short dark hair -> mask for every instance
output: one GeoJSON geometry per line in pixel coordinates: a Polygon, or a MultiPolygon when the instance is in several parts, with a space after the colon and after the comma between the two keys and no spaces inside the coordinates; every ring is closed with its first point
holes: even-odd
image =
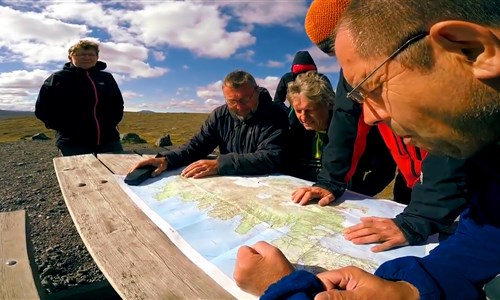
{"type": "Polygon", "coordinates": [[[229,74],[225,76],[222,86],[226,86],[232,88],[238,88],[247,83],[250,83],[252,87],[257,87],[257,84],[255,78],[249,73],[245,71],[241,70],[236,70],[229,73],[229,74]]]}
{"type": "Polygon", "coordinates": [[[72,46],[68,49],[68,54],[71,55],[75,54],[79,49],[92,50],[94,50],[97,56],[99,53],[99,44],[95,42],[88,40],[80,40],[80,41],[72,46]]]}

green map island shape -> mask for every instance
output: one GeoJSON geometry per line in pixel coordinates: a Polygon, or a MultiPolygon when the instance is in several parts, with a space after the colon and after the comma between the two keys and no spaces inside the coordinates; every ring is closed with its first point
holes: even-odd
{"type": "Polygon", "coordinates": [[[252,177],[238,179],[247,181],[248,186],[238,184],[234,177],[212,177],[208,179],[189,179],[177,176],[164,185],[162,190],[155,195],[155,199],[159,201],[167,201],[174,196],[182,201],[195,203],[198,209],[205,212],[211,218],[222,220],[229,220],[239,216],[241,220],[235,232],[243,235],[255,228],[259,224],[265,224],[275,229],[288,228],[288,232],[284,233],[282,237],[268,242],[280,249],[292,263],[315,273],[325,270],[334,269],[350,265],[356,266],[373,273],[378,264],[371,260],[338,253],[329,248],[324,247],[320,242],[321,239],[334,236],[341,236],[344,229],[345,214],[343,210],[356,209],[364,211],[364,207],[353,204],[334,206],[321,207],[314,205],[301,206],[291,201],[291,190],[311,184],[287,177],[280,178],[274,177],[259,177],[258,181],[252,177]]]}

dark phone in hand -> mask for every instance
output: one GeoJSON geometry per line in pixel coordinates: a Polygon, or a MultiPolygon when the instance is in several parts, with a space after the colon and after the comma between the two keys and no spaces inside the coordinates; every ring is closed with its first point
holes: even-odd
{"type": "Polygon", "coordinates": [[[136,169],[130,173],[126,175],[124,182],[128,184],[129,185],[138,185],[140,184],[147,179],[151,177],[151,173],[156,169],[156,167],[151,165],[147,165],[136,169]]]}

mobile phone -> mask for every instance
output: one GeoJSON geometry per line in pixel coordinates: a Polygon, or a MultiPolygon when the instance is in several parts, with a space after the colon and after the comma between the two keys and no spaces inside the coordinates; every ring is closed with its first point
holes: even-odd
{"type": "Polygon", "coordinates": [[[147,179],[150,178],[152,173],[157,167],[156,167],[152,165],[147,165],[136,169],[130,173],[126,175],[124,182],[129,185],[138,185],[140,184],[147,179]]]}

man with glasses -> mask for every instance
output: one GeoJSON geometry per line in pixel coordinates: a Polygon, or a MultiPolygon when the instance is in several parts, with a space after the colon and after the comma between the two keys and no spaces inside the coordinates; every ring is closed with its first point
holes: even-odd
{"type": "MultiPolygon", "coordinates": [[[[320,206],[327,205],[342,196],[347,186],[344,179],[348,176],[349,168],[357,170],[355,158],[359,148],[358,144],[366,143],[366,147],[373,147],[374,140],[370,138],[370,134],[377,133],[381,141],[380,133],[384,134],[383,141],[379,142],[379,148],[391,148],[391,154],[385,154],[380,151],[367,150],[373,157],[370,165],[379,164],[364,179],[370,183],[362,185],[357,184],[348,188],[352,191],[371,196],[375,196],[368,187],[373,187],[371,176],[378,180],[385,175],[383,169],[393,174],[382,189],[394,178],[393,156],[399,169],[405,169],[404,188],[410,189],[411,194],[402,213],[392,218],[385,218],[365,216],[360,223],[348,228],[344,232],[344,237],[356,244],[368,244],[377,243],[370,248],[374,252],[379,252],[402,246],[420,244],[428,239],[430,235],[440,232],[447,236],[456,218],[468,203],[467,175],[464,166],[465,160],[429,154],[424,160],[421,150],[416,147],[404,144],[401,138],[395,135],[386,124],[380,123],[376,126],[369,126],[363,122],[363,106],[346,96],[352,89],[346,81],[341,70],[335,100],[335,108],[328,132],[329,142],[323,152],[322,168],[314,185],[298,189],[293,194],[292,200],[303,205],[307,204],[313,199],[317,199],[320,206]],[[410,188],[408,188],[406,182],[410,182],[410,188]]],[[[395,196],[398,191],[394,188],[395,196]]]]}
{"type": "Polygon", "coordinates": [[[88,153],[119,152],[123,151],[117,126],[123,117],[124,104],[121,92],[116,82],[111,74],[103,71],[106,67],[106,63],[99,61],[99,44],[89,40],[82,40],[69,48],[68,53],[69,62],[65,64],[62,70],[56,72],[46,79],[41,88],[35,106],[35,114],[37,118],[44,122],[45,126],[56,131],[56,145],[63,156],[84,154],[88,153]]]}
{"type": "Polygon", "coordinates": [[[212,175],[252,175],[276,172],[282,163],[283,148],[285,144],[288,127],[288,120],[286,114],[272,99],[267,90],[258,86],[253,76],[245,71],[238,70],[230,73],[223,79],[222,90],[226,103],[216,108],[209,116],[198,133],[186,144],[177,149],[161,153],[155,158],[143,160],[131,168],[130,172],[137,168],[149,165],[156,166],[151,176],[157,176],[165,170],[178,168],[187,165],[180,174],[186,177],[200,178],[212,175]],[[216,159],[207,159],[208,155],[212,153],[218,146],[220,154],[216,159]]]}
{"type": "Polygon", "coordinates": [[[265,293],[262,299],[281,299],[293,296],[297,299],[476,299],[486,299],[484,285],[500,273],[500,110],[500,6],[493,0],[442,0],[428,1],[406,0],[375,1],[369,0],[335,1],[314,0],[308,12],[306,24],[327,33],[325,40],[314,40],[324,50],[336,56],[344,71],[345,78],[354,88],[349,96],[366,107],[365,122],[371,125],[384,122],[407,142],[426,149],[431,153],[448,155],[468,160],[466,167],[472,181],[470,187],[473,196],[467,209],[462,213],[455,233],[424,257],[401,257],[382,264],[374,275],[352,266],[321,273],[316,276],[303,271],[295,271],[279,250],[262,242],[251,248],[245,247],[240,250],[234,276],[241,287],[256,294],[265,293]],[[339,22],[339,11],[343,14],[339,22]]]}

